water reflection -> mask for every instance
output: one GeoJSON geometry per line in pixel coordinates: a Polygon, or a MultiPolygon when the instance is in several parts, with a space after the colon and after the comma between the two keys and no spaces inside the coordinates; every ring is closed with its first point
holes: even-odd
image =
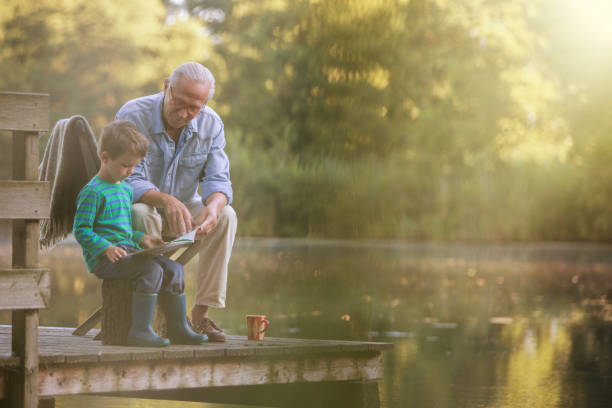
{"type": "MultiPolygon", "coordinates": [[[[267,314],[272,322],[268,336],[393,341],[397,347],[385,357],[385,379],[380,388],[384,407],[534,407],[612,407],[612,325],[592,311],[598,300],[611,285],[612,259],[608,247],[559,245],[455,246],[390,243],[358,243],[290,240],[255,240],[241,239],[232,258],[227,310],[213,312],[213,317],[232,334],[246,334],[243,320],[246,314],[267,314]]],[[[100,302],[99,281],[86,273],[78,248],[73,245],[60,245],[41,259],[53,269],[53,295],[51,307],[41,313],[41,325],[74,326],[96,309],[100,302]]],[[[80,397],[58,399],[57,407],[91,406],[100,407],[180,406],[166,402],[156,406],[151,401],[80,397]]],[[[187,269],[187,281],[191,284],[194,273],[192,262],[187,269]]],[[[188,284],[188,297],[192,297],[193,286],[188,284]]],[[[199,407],[212,407],[212,404],[194,404],[199,407]]],[[[7,322],[8,314],[0,315],[7,322]]]]}

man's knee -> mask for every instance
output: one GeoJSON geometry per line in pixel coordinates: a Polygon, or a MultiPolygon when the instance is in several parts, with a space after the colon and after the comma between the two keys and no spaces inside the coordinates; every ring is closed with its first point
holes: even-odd
{"type": "Polygon", "coordinates": [[[138,218],[147,217],[158,215],[157,211],[153,206],[143,203],[137,203],[133,204],[131,209],[132,211],[132,215],[134,218],[138,218]]]}
{"type": "Polygon", "coordinates": [[[161,237],[162,223],[161,215],[157,212],[156,208],[147,204],[141,203],[136,203],[132,205],[132,220],[134,229],[143,232],[161,237]]]}
{"type": "Polygon", "coordinates": [[[231,227],[229,228],[235,229],[237,224],[237,216],[234,209],[231,206],[227,205],[220,211],[218,222],[218,225],[226,228],[231,227]]]}

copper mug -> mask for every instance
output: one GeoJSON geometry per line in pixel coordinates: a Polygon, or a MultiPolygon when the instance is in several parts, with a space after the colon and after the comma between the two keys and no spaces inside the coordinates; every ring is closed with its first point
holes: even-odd
{"type": "Polygon", "coordinates": [[[265,332],[268,328],[270,324],[265,315],[246,315],[247,323],[247,334],[249,340],[263,340],[264,338],[265,332]]]}

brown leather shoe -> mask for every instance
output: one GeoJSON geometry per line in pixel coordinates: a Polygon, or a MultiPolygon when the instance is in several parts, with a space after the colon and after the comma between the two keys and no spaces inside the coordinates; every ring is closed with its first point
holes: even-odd
{"type": "Polygon", "coordinates": [[[204,334],[208,336],[209,341],[216,342],[225,342],[227,338],[225,333],[218,327],[212,319],[206,317],[195,324],[188,317],[188,324],[192,330],[198,333],[204,334]]]}

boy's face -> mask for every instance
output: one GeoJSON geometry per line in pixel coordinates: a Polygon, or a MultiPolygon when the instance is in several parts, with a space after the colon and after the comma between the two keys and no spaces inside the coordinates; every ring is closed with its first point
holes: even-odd
{"type": "Polygon", "coordinates": [[[133,173],[135,167],[140,161],[143,158],[128,152],[122,154],[114,158],[110,157],[107,152],[102,152],[101,157],[101,163],[100,176],[104,179],[111,182],[118,183],[133,173]]]}

